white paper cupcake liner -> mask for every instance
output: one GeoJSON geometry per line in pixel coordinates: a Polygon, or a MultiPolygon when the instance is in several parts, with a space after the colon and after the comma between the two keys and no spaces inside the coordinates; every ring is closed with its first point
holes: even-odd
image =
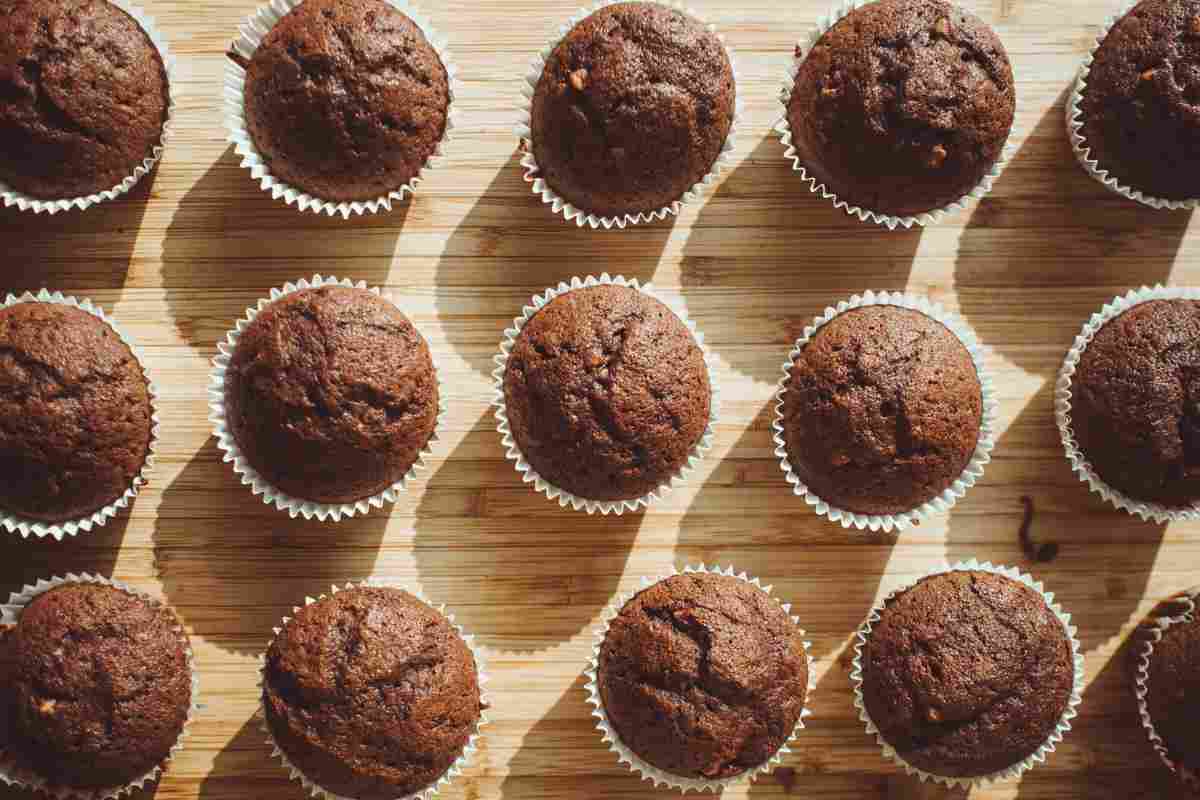
{"type": "MultiPolygon", "coordinates": [[[[395,800],[430,800],[468,768],[478,749],[482,728],[489,723],[488,711],[492,705],[485,685],[490,681],[481,649],[475,642],[473,635],[469,635],[455,621],[454,615],[447,612],[445,606],[430,602],[420,590],[401,583],[373,577],[360,582],[349,582],[342,586],[332,586],[329,594],[305,598],[304,607],[309,606],[341,591],[364,587],[385,587],[402,589],[437,611],[447,619],[470,650],[475,661],[482,708],[479,720],[463,751],[446,772],[431,786],[395,800]]],[[[357,800],[328,791],[307,777],[289,758],[275,739],[266,720],[266,710],[262,695],[265,682],[266,656],[274,642],[274,636],[260,658],[260,714],[261,730],[266,736],[266,744],[272,748],[272,757],[279,760],[292,779],[299,782],[308,796],[329,800],[357,800]]],[[[276,638],[292,618],[284,617],[279,626],[273,629],[276,638]]],[[[302,607],[293,607],[293,614],[300,611],[302,607]]]]}
{"type": "MultiPolygon", "coordinates": [[[[407,183],[383,196],[363,201],[327,201],[294,187],[273,175],[266,160],[257,149],[246,123],[244,101],[246,70],[229,58],[225,66],[223,88],[225,125],[228,131],[228,140],[242,158],[241,164],[272,198],[306,211],[349,219],[351,215],[375,214],[393,209],[393,202],[400,202],[415,191],[427,172],[442,164],[445,148],[452,139],[457,122],[456,100],[460,93],[456,65],[453,60],[445,37],[438,33],[415,5],[407,0],[385,0],[389,4],[409,17],[420,29],[440,59],[448,78],[449,100],[445,130],[435,150],[418,173],[407,183]]],[[[305,0],[272,0],[247,17],[230,49],[249,62],[262,41],[281,18],[300,5],[305,0]]]]}
{"type": "Polygon", "coordinates": [[[965,210],[972,198],[980,199],[987,195],[1012,156],[1014,148],[1010,142],[1005,145],[998,160],[971,191],[949,205],[911,216],[895,216],[862,208],[838,197],[808,172],[794,144],[789,121],[789,105],[798,72],[807,55],[822,36],[842,19],[860,7],[870,4],[874,0],[847,0],[818,20],[813,30],[797,44],[795,55],[788,68],[787,79],[780,92],[779,98],[784,112],[774,128],[786,149],[784,157],[792,162],[793,168],[808,185],[810,191],[831,202],[834,207],[861,221],[885,226],[891,230],[901,227],[907,229],[917,226],[923,227],[939,223],[947,216],[965,210]]]}
{"type": "Polygon", "coordinates": [[[1166,766],[1174,773],[1194,792],[1200,792],[1200,773],[1173,760],[1166,744],[1156,729],[1148,705],[1150,663],[1157,645],[1170,627],[1178,624],[1193,623],[1197,618],[1197,604],[1200,599],[1200,586],[1188,591],[1180,601],[1181,613],[1175,616],[1158,618],[1149,630],[1149,636],[1143,647],[1136,672],[1135,689],[1141,720],[1153,746],[1166,766]]]}
{"type": "Polygon", "coordinates": [[[865,723],[867,734],[875,737],[885,757],[891,760],[908,774],[917,776],[922,782],[931,781],[950,787],[966,788],[986,785],[998,780],[1017,777],[1044,761],[1049,754],[1054,752],[1066,733],[1072,729],[1071,720],[1077,716],[1085,680],[1084,658],[1076,627],[1071,624],[1071,615],[1065,612],[1054,600],[1054,594],[1046,591],[1041,583],[1016,568],[1000,566],[973,559],[934,570],[917,581],[894,591],[876,605],[857,632],[851,675],[855,706],[859,711],[859,719],[865,723]],[[875,623],[881,619],[881,614],[891,600],[928,577],[956,571],[980,571],[1000,575],[1021,583],[1038,592],[1062,625],[1071,645],[1074,669],[1074,681],[1067,707],[1055,729],[1034,753],[1012,766],[988,775],[972,778],[950,777],[935,775],[919,769],[906,762],[885,740],[868,713],[863,695],[863,651],[875,623]]]}
{"type": "MultiPolygon", "coordinates": [[[[759,776],[774,770],[791,751],[791,747],[797,737],[806,726],[805,720],[811,717],[812,696],[816,688],[816,677],[811,642],[804,642],[808,665],[808,683],[804,708],[796,725],[786,741],[770,760],[757,767],[730,778],[719,780],[694,779],[669,773],[648,763],[623,744],[609,720],[601,698],[598,682],[600,652],[612,622],[631,599],[644,590],[678,574],[701,573],[734,577],[753,585],[770,596],[773,587],[732,568],[706,567],[703,563],[697,566],[686,566],[682,571],[674,569],[653,578],[643,576],[639,590],[617,596],[603,613],[601,626],[597,629],[588,669],[584,672],[589,681],[585,686],[589,702],[593,707],[592,716],[597,720],[596,727],[620,763],[626,765],[644,780],[650,781],[656,786],[667,786],[681,791],[716,792],[753,781],[759,776]]],[[[791,615],[791,605],[775,599],[799,630],[802,637],[807,635],[797,617],[791,615]]]]}
{"type": "Polygon", "coordinates": [[[713,24],[706,23],[700,15],[679,0],[648,0],[683,13],[704,24],[723,44],[732,69],[735,85],[735,108],[730,130],[710,171],[679,198],[668,206],[652,211],[613,217],[593,214],[568,202],[553,189],[542,176],[531,146],[532,128],[532,104],[547,61],[560,42],[576,25],[599,10],[629,0],[602,0],[576,12],[560,28],[556,37],[533,58],[522,84],[523,101],[515,131],[522,143],[523,154],[520,162],[532,191],[556,214],[580,227],[612,229],[664,220],[669,216],[678,215],[683,206],[698,201],[708,188],[712,186],[731,160],[744,107],[742,96],[743,84],[734,52],[713,24]]]}
{"type": "Polygon", "coordinates": [[[1122,183],[1119,178],[1100,166],[1098,160],[1092,158],[1090,149],[1082,132],[1084,125],[1082,104],[1087,85],[1087,79],[1097,51],[1114,25],[1128,14],[1138,4],[1138,0],[1125,3],[1117,13],[1107,18],[1094,46],[1085,59],[1079,70],[1066,106],[1066,122],[1067,132],[1077,161],[1088,174],[1111,191],[1121,196],[1158,210],[1172,210],[1193,209],[1200,205],[1200,198],[1184,200],[1171,200],[1154,197],[1122,183]]]}
{"type": "Polygon", "coordinates": [[[143,788],[159,779],[172,761],[183,748],[185,739],[199,709],[199,681],[194,662],[194,655],[189,638],[173,609],[147,594],[136,590],[122,583],[96,575],[81,573],[40,580],[34,585],[26,585],[20,592],[11,594],[7,603],[0,607],[0,627],[10,627],[16,625],[23,610],[35,597],[63,584],[86,583],[107,585],[171,611],[178,624],[176,630],[186,650],[187,666],[191,681],[191,702],[186,720],[178,738],[163,762],[139,778],[123,786],[97,789],[83,789],[54,785],[38,774],[22,766],[12,758],[0,757],[0,782],[7,785],[39,791],[57,800],[113,800],[143,788]]]}
{"type": "Polygon", "coordinates": [[[138,348],[108,316],[88,299],[81,299],[42,289],[36,295],[28,292],[19,296],[7,295],[0,309],[27,302],[36,302],[65,305],[78,308],[102,320],[132,352],[146,381],[151,409],[151,431],[148,451],[144,464],[122,496],[85,517],[60,523],[51,523],[26,517],[0,509],[0,523],[9,533],[19,533],[24,539],[32,535],[38,538],[51,537],[60,541],[65,537],[91,531],[95,527],[102,527],[129,505],[146,483],[155,463],[155,449],[158,441],[160,424],[157,408],[158,393],[148,374],[143,356],[138,348]]]}
{"type": "Polygon", "coordinates": [[[439,407],[434,430],[429,440],[419,453],[416,461],[401,479],[377,494],[349,503],[322,503],[292,496],[267,481],[249,462],[240,448],[226,419],[225,398],[225,378],[235,350],[242,333],[264,309],[281,298],[298,291],[326,286],[337,286],[367,290],[396,305],[380,288],[368,288],[365,282],[316,275],[310,280],[302,279],[271,290],[268,298],[260,299],[255,307],[248,308],[245,314],[217,345],[218,355],[213,358],[209,384],[209,421],[213,423],[218,447],[223,453],[223,461],[232,463],[235,474],[240,476],[242,484],[250,486],[254,495],[261,495],[264,503],[286,512],[293,519],[300,516],[307,520],[340,522],[344,518],[368,514],[371,508],[381,509],[385,503],[395,503],[407,487],[407,483],[417,477],[417,473],[425,469],[434,444],[438,441],[447,411],[445,388],[435,365],[439,394],[439,407]]]}
{"type": "Polygon", "coordinates": [[[925,297],[900,293],[868,291],[828,308],[807,327],[790,352],[776,394],[775,416],[772,424],[775,454],[780,460],[780,466],[796,495],[801,496],[816,513],[847,528],[876,531],[905,530],[925,517],[951,509],[982,476],[995,444],[995,426],[999,405],[992,378],[986,369],[984,350],[976,335],[962,318],[948,312],[925,297]],[[981,385],[982,403],[981,430],[974,454],[958,479],[937,497],[912,510],[900,514],[880,515],[861,514],[832,506],[809,489],[794,471],[788,456],[784,431],[784,402],[794,361],[820,328],[842,313],[858,307],[889,305],[915,310],[941,323],[960,341],[970,354],[981,385]]]}
{"type": "Polygon", "coordinates": [[[51,214],[72,209],[84,210],[99,203],[113,200],[127,193],[146,175],[151,171],[161,158],[171,134],[175,109],[176,65],[165,38],[157,29],[153,18],[138,6],[126,0],[107,0],[115,6],[130,15],[147,35],[158,52],[163,64],[167,82],[168,101],[165,119],[158,144],[152,149],[151,155],[134,168],[133,172],[112,188],[89,195],[50,200],[36,198],[16,190],[0,180],[0,198],[5,208],[15,206],[20,210],[51,214]]]}
{"type": "Polygon", "coordinates": [[[507,458],[513,462],[524,483],[532,483],[536,491],[557,502],[563,508],[569,506],[576,511],[618,515],[645,507],[658,500],[687,477],[711,448],[719,413],[719,392],[712,358],[703,341],[703,337],[683,309],[657,294],[649,284],[640,284],[638,280],[603,273],[599,276],[575,277],[532,298],[529,305],[523,307],[521,316],[515,318],[512,327],[505,330],[499,354],[494,357],[493,386],[493,404],[498,431],[501,435],[507,458]],[[536,472],[521,452],[509,425],[504,392],[504,380],[509,356],[522,329],[534,315],[555,298],[572,291],[602,285],[612,285],[632,288],[663,303],[685,324],[703,354],[711,388],[710,415],[704,432],[692,450],[686,462],[671,479],[641,497],[630,500],[602,501],[579,497],[549,482],[536,472]]]}
{"type": "Polygon", "coordinates": [[[1200,502],[1185,508],[1169,508],[1160,504],[1136,500],[1111,487],[1100,478],[1079,448],[1072,426],[1072,381],[1082,355],[1098,331],[1107,323],[1133,307],[1155,299],[1179,299],[1200,300],[1200,288],[1165,287],[1158,285],[1153,288],[1143,287],[1116,298],[1088,320],[1067,354],[1059,373],[1055,388],[1055,416],[1066,455],[1079,479],[1113,506],[1148,521],[1164,522],[1200,519],[1200,502]]]}

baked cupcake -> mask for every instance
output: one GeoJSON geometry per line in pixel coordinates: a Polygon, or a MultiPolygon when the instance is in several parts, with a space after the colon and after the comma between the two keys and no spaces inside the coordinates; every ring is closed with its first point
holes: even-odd
{"type": "Polygon", "coordinates": [[[944,0],[878,0],[849,11],[822,34],[806,53],[798,52],[799,64],[785,104],[790,156],[816,189],[820,186],[840,206],[864,219],[872,215],[880,222],[910,220],[960,204],[969,195],[981,196],[1001,157],[1013,123],[1015,108],[1014,76],[1005,49],[994,31],[979,18],[944,0]]]}
{"type": "Polygon", "coordinates": [[[188,641],[175,614],[157,602],[107,583],[62,582],[35,596],[15,612],[15,626],[5,638],[4,680],[0,690],[10,711],[1,724],[6,727],[4,758],[0,771],[20,785],[39,788],[55,796],[66,793],[101,796],[157,778],[179,742],[193,706],[191,654],[188,641]]]}
{"type": "Polygon", "coordinates": [[[1059,740],[1077,699],[1076,642],[1038,587],[996,572],[979,569],[958,569],[927,577],[887,599],[860,631],[855,664],[856,704],[863,712],[869,733],[877,733],[886,754],[927,777],[961,783],[1016,774],[1029,767],[1059,740]]]}
{"type": "Polygon", "coordinates": [[[0,20],[0,173],[0,183],[30,198],[53,200],[79,198],[132,186],[158,155],[171,102],[165,62],[148,34],[130,14],[106,0],[8,0],[0,20]]]}
{"type": "Polygon", "coordinates": [[[558,293],[512,331],[504,365],[498,374],[503,404],[499,415],[521,460],[547,485],[585,501],[636,504],[671,483],[697,454],[710,421],[713,399],[705,356],[688,326],[659,300],[631,285],[601,282],[558,293]]]}
{"type": "Polygon", "coordinates": [[[550,51],[531,98],[529,144],[538,174],[553,193],[583,214],[622,222],[648,220],[676,210],[678,202],[713,171],[733,127],[736,109],[736,89],[732,63],[720,38],[701,22],[668,5],[655,2],[627,2],[603,7],[573,26],[550,51]]]}
{"type": "Polygon", "coordinates": [[[266,304],[229,340],[234,343],[223,374],[224,426],[244,470],[248,466],[256,480],[267,483],[266,500],[297,513],[293,500],[340,506],[369,501],[378,508],[380,495],[401,486],[433,437],[439,411],[439,388],[427,343],[400,309],[373,291],[331,281],[289,292],[266,304]]]}
{"type": "Polygon", "coordinates": [[[1200,0],[1146,0],[1134,7],[1107,30],[1082,73],[1072,98],[1068,121],[1075,149],[1088,172],[1123,195],[1162,207],[1164,203],[1200,199],[1200,117],[1195,110],[1200,98],[1200,0]]]}
{"type": "Polygon", "coordinates": [[[37,302],[30,296],[0,309],[0,513],[10,530],[35,526],[41,531],[61,531],[67,523],[87,529],[116,514],[136,492],[151,452],[154,427],[152,400],[146,375],[135,354],[107,322],[80,307],[52,301],[50,294],[42,294],[37,302]]]}
{"type": "Polygon", "coordinates": [[[595,697],[607,733],[616,738],[623,760],[632,754],[634,767],[649,777],[686,788],[714,785],[763,770],[788,742],[801,721],[808,695],[810,663],[803,632],[783,607],[755,583],[728,573],[686,572],[655,583],[626,602],[608,624],[594,664],[595,697]]]}
{"type": "Polygon", "coordinates": [[[471,649],[445,616],[401,589],[362,585],[312,602],[284,623],[264,657],[262,699],[268,731],[290,767],[300,772],[307,788],[354,800],[395,800],[435,786],[460,764],[477,733],[483,710],[477,665],[471,649]]]}
{"type": "Polygon", "coordinates": [[[1200,719],[1200,619],[1196,614],[1196,599],[1200,591],[1194,590],[1184,595],[1186,614],[1160,620],[1143,653],[1138,672],[1137,691],[1143,721],[1157,750],[1169,766],[1196,790],[1200,790],[1200,745],[1195,734],[1196,719],[1200,719]]]}

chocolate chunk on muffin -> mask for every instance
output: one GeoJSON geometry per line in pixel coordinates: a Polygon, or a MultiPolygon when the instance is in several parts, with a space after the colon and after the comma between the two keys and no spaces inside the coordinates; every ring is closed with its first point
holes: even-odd
{"type": "Polygon", "coordinates": [[[415,22],[384,0],[306,0],[281,19],[264,38],[246,67],[245,90],[246,123],[255,146],[273,175],[315,197],[332,202],[372,200],[398,190],[416,178],[445,135],[451,98],[448,74],[438,54],[415,22]]]}
{"type": "Polygon", "coordinates": [[[2,689],[12,710],[4,724],[8,725],[10,750],[18,765],[48,782],[51,788],[104,789],[125,786],[164,764],[183,731],[192,703],[188,644],[177,617],[163,605],[108,585],[78,582],[60,585],[37,596],[21,611],[16,626],[6,638],[8,679],[2,689]]]}
{"type": "Polygon", "coordinates": [[[1163,299],[1139,304],[1102,326],[1082,354],[1072,381],[1071,422],[1079,449],[1102,481],[1133,499],[1175,508],[1191,506],[1200,501],[1200,302],[1182,299],[1163,299]]]}
{"type": "Polygon", "coordinates": [[[886,741],[908,764],[938,777],[980,778],[1010,768],[1032,755],[1052,736],[1069,707],[1074,684],[1073,651],[1065,628],[1038,592],[1018,581],[987,571],[954,571],[925,578],[888,601],[862,647],[862,693],[868,715],[886,741]]]}
{"type": "Polygon", "coordinates": [[[936,498],[957,480],[970,462],[980,438],[983,412],[982,385],[969,351],[947,327],[921,312],[896,306],[876,305],[854,308],[833,318],[816,332],[793,362],[783,396],[783,436],[790,467],[811,492],[833,506],[860,514],[898,514],[911,511],[936,498]]]}
{"type": "Polygon", "coordinates": [[[243,330],[232,355],[225,381],[226,419],[235,440],[248,462],[268,483],[295,497],[323,503],[350,503],[376,495],[401,480],[418,459],[434,433],[440,403],[436,375],[426,341],[398,308],[372,291],[339,285],[295,291],[270,304],[243,330]]]}
{"type": "Polygon", "coordinates": [[[694,779],[723,780],[753,770],[769,761],[792,735],[806,703],[809,663],[801,632],[780,605],[758,587],[732,576],[687,572],[659,582],[634,596],[611,622],[600,649],[597,681],[603,706],[611,726],[624,745],[648,763],[671,774],[694,779]]]}
{"type": "Polygon", "coordinates": [[[686,325],[663,303],[634,288],[612,284],[575,289],[555,298],[536,313],[521,330],[508,357],[502,385],[510,430],[523,456],[544,480],[581,498],[599,501],[635,500],[668,483],[684,467],[708,426],[712,396],[704,355],[686,325]]]}
{"type": "Polygon", "coordinates": [[[388,800],[413,794],[435,784],[462,754],[481,719],[482,704],[476,662],[470,649],[445,616],[403,590],[383,587],[357,587],[319,600],[298,611],[284,626],[268,649],[263,675],[263,704],[271,734],[291,763],[311,781],[332,794],[357,800],[388,800]]]}
{"type": "Polygon", "coordinates": [[[687,14],[657,3],[629,2],[601,8],[571,29],[549,55],[532,101],[531,146],[542,176],[554,191],[583,212],[614,218],[653,212],[672,205],[712,170],[721,152],[735,116],[736,87],[732,66],[720,38],[687,14]]]}
{"type": "Polygon", "coordinates": [[[0,17],[0,179],[12,189],[39,199],[66,199],[114,189],[151,157],[160,142],[169,107],[169,88],[165,66],[154,44],[133,18],[107,0],[8,0],[0,17]]]}
{"type": "Polygon", "coordinates": [[[893,216],[917,215],[950,205],[971,192],[1000,159],[1015,117],[1014,75],[1001,41],[985,22],[945,0],[878,0],[855,9],[826,32],[804,58],[797,75],[786,111],[794,146],[810,177],[850,205],[893,216]]]}
{"type": "Polygon", "coordinates": [[[1200,743],[1196,736],[1196,722],[1200,717],[1200,621],[1193,614],[1184,621],[1173,624],[1164,631],[1162,639],[1156,643],[1148,664],[1146,706],[1150,713],[1151,724],[1162,739],[1172,761],[1194,772],[1200,772],[1200,743]]]}
{"type": "Polygon", "coordinates": [[[153,413],[147,380],[133,352],[104,321],[79,308],[55,303],[22,302],[0,310],[0,510],[51,524],[84,518],[120,499],[135,484],[150,452],[153,413]]]}
{"type": "Polygon", "coordinates": [[[1161,199],[1184,200],[1200,197],[1200,28],[1200,0],[1144,0],[1114,25],[1095,52],[1082,96],[1082,138],[1091,158],[1121,184],[1161,199]]]}

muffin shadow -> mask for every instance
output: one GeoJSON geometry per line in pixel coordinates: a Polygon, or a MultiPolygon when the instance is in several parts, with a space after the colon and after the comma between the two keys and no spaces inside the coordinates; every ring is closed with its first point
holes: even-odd
{"type": "Polygon", "coordinates": [[[295,797],[300,790],[298,783],[289,779],[287,773],[277,759],[271,757],[271,747],[265,743],[267,735],[263,732],[261,714],[257,709],[253,714],[215,756],[211,769],[198,784],[197,797],[203,800],[239,800],[250,796],[264,800],[284,800],[295,797]]]}
{"type": "Polygon", "coordinates": [[[49,537],[24,539],[18,534],[0,530],[0,600],[6,601],[10,592],[20,591],[24,586],[36,584],[37,580],[74,573],[86,573],[112,578],[131,514],[139,501],[135,500],[130,507],[102,527],[57,541],[49,537]]]}

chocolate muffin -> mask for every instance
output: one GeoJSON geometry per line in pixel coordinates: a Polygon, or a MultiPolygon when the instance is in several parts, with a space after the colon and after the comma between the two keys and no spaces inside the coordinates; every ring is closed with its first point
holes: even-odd
{"type": "Polygon", "coordinates": [[[255,146],[274,176],[324,201],[370,201],[396,191],[417,177],[442,140],[447,126],[450,97],[448,74],[437,53],[414,21],[384,0],[306,0],[281,19],[265,37],[245,67],[245,119],[255,146]]]}
{"type": "Polygon", "coordinates": [[[600,285],[570,291],[551,300],[524,325],[509,355],[503,381],[506,412],[513,437],[526,460],[544,480],[581,498],[599,501],[635,500],[669,482],[685,465],[708,425],[712,396],[704,355],[686,325],[663,303],[631,287],[600,285]]]}
{"type": "Polygon", "coordinates": [[[1101,327],[1080,358],[1072,383],[1071,424],[1081,453],[1104,482],[1133,499],[1175,508],[1193,506],[1200,498],[1200,302],[1182,299],[1165,299],[1138,304],[1101,327]]]}
{"type": "Polygon", "coordinates": [[[631,2],[607,6],[581,21],[564,36],[547,60],[531,104],[531,146],[542,176],[553,190],[580,210],[600,216],[615,217],[655,212],[674,203],[712,170],[730,131],[735,114],[735,81],[731,63],[720,39],[700,22],[682,12],[657,3],[631,2]]]}
{"type": "Polygon", "coordinates": [[[971,192],[999,160],[1013,124],[1015,108],[1014,76],[1003,45],[992,29],[979,18],[944,0],[877,0],[849,13],[822,36],[801,63],[788,104],[787,115],[794,146],[810,177],[852,206],[895,216],[917,215],[952,204],[971,192]]]}
{"type": "Polygon", "coordinates": [[[983,403],[980,379],[968,350],[945,325],[917,311],[888,304],[853,308],[823,325],[803,348],[790,370],[783,398],[783,436],[791,469],[812,492],[833,506],[860,514],[897,514],[914,510],[940,495],[960,477],[973,456],[981,434],[983,403]]]}
{"type": "Polygon", "coordinates": [[[65,199],[110,190],[132,175],[160,142],[169,107],[169,87],[164,62],[150,38],[127,13],[105,0],[6,0],[0,19],[0,180],[15,190],[39,199],[65,199]]]}
{"type": "Polygon", "coordinates": [[[956,571],[928,577],[888,601],[862,648],[862,694],[867,712],[885,741],[909,764],[938,777],[980,778],[1010,768],[1036,752],[1053,734],[1070,704],[1074,681],[1073,649],[1063,626],[1038,592],[1015,580],[989,572],[956,571]]]}
{"type": "Polygon", "coordinates": [[[1155,197],[1171,200],[1200,198],[1200,116],[1196,109],[1200,102],[1200,0],[1144,0],[1113,26],[1095,53],[1082,97],[1082,136],[1090,158],[1120,183],[1155,197]]]}
{"type": "Polygon", "coordinates": [[[95,789],[125,786],[164,764],[182,732],[193,702],[187,640],[175,615],[163,605],[105,584],[67,583],[36,596],[21,612],[16,626],[5,639],[7,679],[0,690],[13,713],[6,716],[8,755],[56,788],[95,789]]]}
{"type": "Polygon", "coordinates": [[[1173,624],[1164,631],[1162,640],[1155,644],[1149,663],[1146,703],[1154,728],[1162,739],[1172,761],[1192,771],[1200,771],[1200,744],[1196,736],[1196,722],[1200,717],[1200,621],[1190,615],[1184,622],[1173,624]]]}
{"type": "Polygon", "coordinates": [[[663,580],[632,598],[612,621],[600,649],[597,682],[607,719],[623,744],[648,763],[671,774],[698,780],[722,780],[750,771],[768,762],[792,735],[805,706],[809,676],[808,659],[800,631],[780,605],[760,589],[738,578],[716,574],[686,573],[663,580]]]}
{"type": "Polygon", "coordinates": [[[427,344],[405,315],[390,302],[367,290],[337,285],[292,292],[269,305],[245,328],[233,352],[225,380],[226,421],[246,460],[272,485],[295,497],[323,503],[350,503],[376,495],[401,480],[417,460],[434,433],[439,407],[438,382],[427,344]]]}
{"type": "Polygon", "coordinates": [[[394,800],[435,784],[462,754],[481,719],[482,704],[476,664],[470,649],[443,615],[403,590],[379,587],[359,587],[324,598],[298,611],[283,627],[267,651],[263,675],[263,703],[270,732],[291,763],[312,782],[334,794],[359,800],[394,800]]]}
{"type": "Polygon", "coordinates": [[[120,499],[136,482],[150,452],[153,413],[146,376],[132,351],[104,321],[78,308],[54,303],[24,302],[0,310],[0,510],[35,520],[56,523],[83,518],[120,499]]]}

